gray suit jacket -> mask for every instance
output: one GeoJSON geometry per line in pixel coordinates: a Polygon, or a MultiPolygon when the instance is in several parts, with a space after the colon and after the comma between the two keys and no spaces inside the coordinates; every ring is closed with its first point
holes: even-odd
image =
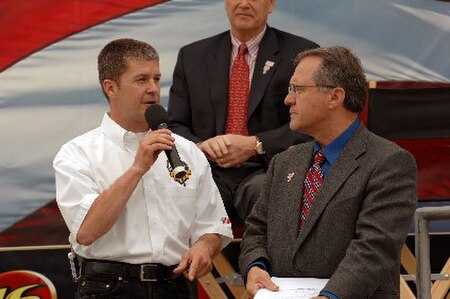
{"type": "Polygon", "coordinates": [[[243,273],[250,263],[259,258],[265,258],[270,264],[270,275],[282,277],[310,277],[331,278],[324,289],[342,298],[399,298],[400,252],[415,210],[417,199],[417,169],[413,156],[395,144],[373,134],[361,124],[328,173],[305,222],[303,230],[299,233],[300,208],[303,191],[303,181],[311,162],[312,150],[312,142],[296,146],[274,157],[267,173],[263,192],[247,220],[247,229],[241,245],[240,268],[243,273]]]}
{"type": "MultiPolygon", "coordinates": [[[[226,31],[220,34],[193,43],[182,48],[179,53],[173,76],[173,84],[171,88],[168,107],[171,129],[176,133],[196,143],[225,133],[225,127],[227,112],[230,60],[232,46],[230,32],[226,31]]],[[[289,107],[284,104],[284,99],[287,94],[289,81],[294,71],[294,59],[298,53],[304,50],[317,47],[312,41],[272,28],[268,27],[261,41],[255,65],[249,98],[248,117],[248,127],[250,135],[257,135],[264,145],[269,160],[275,154],[285,149],[289,146],[307,140],[304,135],[289,130],[289,107]],[[267,61],[271,61],[275,64],[264,75],[263,68],[267,61]]]]}

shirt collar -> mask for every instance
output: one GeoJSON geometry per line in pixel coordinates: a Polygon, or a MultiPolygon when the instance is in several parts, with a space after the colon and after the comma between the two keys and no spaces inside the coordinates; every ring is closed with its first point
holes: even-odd
{"type": "MultiPolygon", "coordinates": [[[[323,147],[322,152],[326,158],[328,164],[333,165],[335,160],[337,159],[352,136],[360,125],[361,122],[358,117],[350,126],[329,144],[324,148],[323,147]]],[[[313,154],[314,154],[321,149],[320,145],[316,142],[314,142],[313,150],[313,154]]]]}
{"type": "Polygon", "coordinates": [[[127,148],[130,147],[137,150],[136,144],[137,145],[141,138],[147,134],[147,132],[139,133],[128,131],[123,128],[113,120],[111,118],[108,113],[105,113],[102,121],[101,126],[103,132],[107,137],[109,139],[115,144],[123,148],[127,148]]]}
{"type": "MultiPolygon", "coordinates": [[[[266,25],[263,30],[256,36],[248,41],[246,43],[248,49],[248,53],[251,57],[255,57],[256,56],[258,51],[259,45],[267,29],[266,25]]],[[[242,42],[231,33],[231,31],[230,30],[231,39],[233,50],[232,52],[237,54],[239,46],[240,46],[242,42]]]]}

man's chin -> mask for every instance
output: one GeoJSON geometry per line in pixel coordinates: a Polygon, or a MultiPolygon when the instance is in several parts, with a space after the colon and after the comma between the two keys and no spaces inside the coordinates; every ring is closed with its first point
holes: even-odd
{"type": "Polygon", "coordinates": [[[235,30],[244,31],[254,30],[254,25],[252,21],[252,18],[248,17],[239,17],[238,19],[237,17],[233,25],[237,29],[235,30]]]}
{"type": "Polygon", "coordinates": [[[295,126],[291,123],[290,122],[289,127],[291,131],[295,131],[295,126]]]}
{"type": "Polygon", "coordinates": [[[289,127],[291,131],[298,132],[301,130],[301,126],[300,128],[299,124],[295,123],[291,121],[289,124],[289,127]]]}

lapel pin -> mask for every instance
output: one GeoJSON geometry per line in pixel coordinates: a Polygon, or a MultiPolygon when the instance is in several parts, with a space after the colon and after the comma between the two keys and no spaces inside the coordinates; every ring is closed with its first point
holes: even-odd
{"type": "Polygon", "coordinates": [[[290,182],[292,179],[294,175],[294,172],[290,172],[292,173],[288,173],[287,178],[287,182],[290,182]]]}
{"type": "Polygon", "coordinates": [[[263,75],[264,75],[274,66],[274,62],[272,61],[267,60],[265,63],[265,64],[263,68],[263,75]]]}

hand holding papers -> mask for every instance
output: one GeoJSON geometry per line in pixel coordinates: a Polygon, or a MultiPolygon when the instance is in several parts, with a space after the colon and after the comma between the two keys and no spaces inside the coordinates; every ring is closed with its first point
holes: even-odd
{"type": "Polygon", "coordinates": [[[272,281],[279,286],[279,291],[275,292],[270,291],[266,289],[260,289],[256,294],[254,298],[257,299],[308,299],[312,297],[318,296],[319,292],[321,291],[328,281],[328,279],[306,278],[286,278],[272,277],[272,281]]]}

